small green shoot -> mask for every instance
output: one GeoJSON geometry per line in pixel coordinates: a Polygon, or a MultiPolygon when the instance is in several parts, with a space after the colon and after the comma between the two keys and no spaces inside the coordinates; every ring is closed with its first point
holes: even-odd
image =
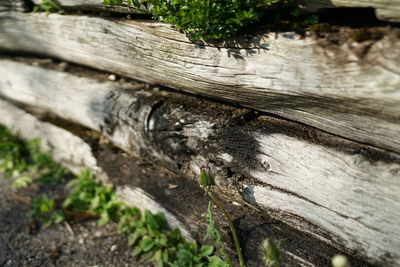
{"type": "Polygon", "coordinates": [[[269,238],[265,240],[264,240],[262,244],[263,251],[264,253],[263,257],[265,264],[266,267],[279,267],[281,266],[282,258],[279,248],[280,246],[280,242],[277,242],[269,238]]]}
{"type": "MultiPolygon", "coordinates": [[[[245,266],[243,254],[240,245],[238,236],[235,227],[231,218],[229,214],[224,207],[221,201],[217,197],[212,190],[213,185],[215,185],[214,178],[210,172],[206,170],[202,170],[200,174],[199,181],[200,185],[209,197],[212,203],[216,205],[218,209],[224,216],[230,228],[234,240],[235,246],[239,261],[241,267],[245,266]]],[[[210,211],[210,203],[209,205],[209,211],[207,215],[212,215],[210,211]]],[[[213,221],[209,220],[209,222],[212,222],[212,228],[215,228],[213,221]]]]}
{"type": "Polygon", "coordinates": [[[59,164],[53,161],[50,155],[40,151],[40,141],[37,139],[33,139],[29,141],[23,141],[20,137],[12,135],[4,126],[0,125],[0,172],[7,178],[15,177],[14,187],[18,189],[25,187],[35,180],[43,183],[54,185],[56,184],[69,172],[59,164]]]}
{"type": "Polygon", "coordinates": [[[223,243],[222,242],[220,234],[217,228],[216,229],[216,224],[213,218],[212,209],[212,202],[210,201],[208,205],[207,213],[206,216],[206,220],[208,224],[206,234],[204,238],[204,241],[207,237],[211,237],[213,240],[215,245],[219,247],[217,254],[221,256],[227,263],[227,266],[231,266],[232,264],[230,259],[228,255],[227,254],[226,249],[223,243]]]}
{"type": "Polygon", "coordinates": [[[36,5],[34,7],[33,12],[45,12],[49,14],[50,13],[56,13],[62,11],[61,7],[60,7],[52,0],[42,0],[41,3],[42,4],[36,5]]]}
{"type": "Polygon", "coordinates": [[[51,199],[45,194],[41,196],[37,198],[32,201],[32,209],[30,213],[31,217],[37,218],[43,221],[43,225],[44,227],[48,227],[55,223],[59,223],[63,221],[64,221],[64,216],[61,210],[56,210],[54,204],[54,200],[51,199]]]}

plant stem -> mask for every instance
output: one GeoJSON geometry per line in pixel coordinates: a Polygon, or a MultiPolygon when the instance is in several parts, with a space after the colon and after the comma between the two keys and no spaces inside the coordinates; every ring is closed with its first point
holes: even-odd
{"type": "Polygon", "coordinates": [[[230,215],[229,214],[226,210],[221,202],[211,190],[208,190],[207,192],[211,200],[224,215],[225,216],[228,223],[233,236],[237,254],[238,255],[240,267],[244,267],[246,266],[244,260],[237,233],[234,225],[230,215]]]}

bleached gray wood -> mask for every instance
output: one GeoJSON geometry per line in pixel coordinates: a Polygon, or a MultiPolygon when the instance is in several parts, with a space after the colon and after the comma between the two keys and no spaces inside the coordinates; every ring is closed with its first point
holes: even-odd
{"type": "MultiPolygon", "coordinates": [[[[17,107],[5,101],[0,99],[0,123],[10,129],[13,133],[18,134],[23,138],[29,140],[35,138],[40,138],[42,150],[50,153],[54,159],[62,164],[76,174],[85,168],[89,168],[94,171],[95,175],[104,182],[109,182],[107,175],[98,165],[95,157],[93,156],[91,147],[85,141],[69,132],[50,123],[41,121],[32,115],[17,107]]],[[[116,187],[117,198],[126,204],[132,206],[137,206],[143,211],[147,209],[154,213],[162,212],[171,227],[180,229],[183,236],[189,240],[193,240],[190,234],[185,227],[172,213],[167,210],[150,195],[141,189],[127,186],[116,187]]]]}
{"type": "Polygon", "coordinates": [[[302,38],[294,34],[286,33],[278,34],[270,33],[243,43],[241,48],[221,48],[208,45],[197,45],[190,42],[185,36],[165,24],[154,22],[119,20],[108,20],[101,18],[81,16],[65,16],[54,14],[32,14],[9,13],[0,15],[0,49],[4,49],[46,55],[116,73],[150,83],[155,83],[206,96],[221,99],[278,115],[282,117],[307,124],[347,138],[390,150],[400,152],[399,126],[400,108],[400,77],[398,69],[400,61],[400,43],[395,33],[385,36],[382,40],[371,43],[368,50],[363,49],[365,44],[353,42],[325,47],[312,38],[302,38]],[[360,57],[360,51],[367,51],[360,57]]]}
{"type": "Polygon", "coordinates": [[[3,100],[0,99],[0,123],[8,128],[15,134],[19,134],[22,138],[27,139],[40,138],[42,150],[50,153],[56,161],[61,163],[76,174],[80,172],[83,168],[88,167],[100,174],[101,170],[97,166],[97,160],[93,157],[90,146],[80,138],[67,131],[60,128],[49,123],[40,121],[32,115],[3,100]]]}
{"type": "Polygon", "coordinates": [[[125,151],[147,159],[196,179],[201,167],[208,166],[216,175],[218,183],[225,191],[242,195],[244,200],[262,210],[267,211],[281,220],[326,242],[368,259],[372,263],[394,266],[400,264],[400,162],[398,156],[359,145],[302,127],[297,128],[296,136],[286,134],[278,129],[289,129],[294,126],[266,116],[250,119],[251,123],[240,122],[213,106],[211,114],[206,105],[191,109],[147,91],[122,89],[109,82],[102,82],[51,70],[46,70],[7,60],[0,60],[0,95],[18,102],[43,108],[61,117],[102,132],[125,151]],[[367,157],[366,150],[379,155],[374,158],[367,157]],[[245,177],[240,183],[233,177],[245,177]]]}
{"type": "MultiPolygon", "coordinates": [[[[198,234],[200,230],[199,225],[205,224],[203,216],[194,217],[188,214],[180,212],[180,220],[165,207],[165,203],[153,197],[152,192],[145,191],[138,187],[131,185],[121,185],[121,183],[115,182],[120,177],[115,177],[115,171],[113,177],[108,177],[107,173],[96,164],[85,165],[89,162],[87,157],[94,158],[91,149],[83,140],[63,129],[45,122],[41,121],[14,105],[0,99],[0,123],[4,123],[8,125],[14,133],[23,133],[24,138],[29,139],[33,136],[41,138],[42,144],[51,146],[51,150],[44,149],[52,154],[54,158],[58,158],[66,167],[73,167],[72,171],[77,174],[83,168],[88,167],[95,170],[96,178],[100,176],[100,180],[108,184],[113,183],[116,188],[117,198],[121,201],[128,205],[137,207],[143,210],[147,209],[155,213],[160,212],[164,213],[170,227],[174,229],[179,228],[184,236],[187,240],[192,240],[192,236],[190,233],[198,234]],[[70,139],[75,139],[79,143],[78,150],[76,145],[65,146],[65,143],[71,144],[70,139]],[[59,158],[58,154],[57,150],[62,150],[63,154],[63,158],[59,158]],[[76,163],[73,165],[69,164],[72,160],[76,163]],[[76,161],[77,158],[81,158],[84,160],[76,161]],[[66,164],[65,158],[68,158],[68,164],[66,164]],[[88,149],[83,153],[81,152],[86,148],[88,149]],[[33,133],[33,135],[26,134],[33,133]]],[[[296,236],[295,243],[301,242],[300,248],[299,246],[292,252],[285,247],[281,248],[281,252],[284,256],[285,264],[291,265],[308,266],[315,266],[312,259],[307,257],[317,246],[313,244],[315,240],[302,236],[286,227],[282,228],[279,224],[270,226],[266,229],[275,229],[271,232],[282,234],[287,237],[296,236]]],[[[329,259],[332,254],[332,249],[328,246],[324,246],[318,256],[329,259]]],[[[251,243],[256,243],[256,247],[260,245],[257,240],[251,239],[241,243],[242,247],[251,246],[251,243]]],[[[252,258],[247,261],[248,266],[256,266],[260,265],[259,259],[252,258]]],[[[269,237],[269,233],[262,232],[258,234],[269,237]]],[[[36,115],[41,111],[35,108],[36,115]]]]}

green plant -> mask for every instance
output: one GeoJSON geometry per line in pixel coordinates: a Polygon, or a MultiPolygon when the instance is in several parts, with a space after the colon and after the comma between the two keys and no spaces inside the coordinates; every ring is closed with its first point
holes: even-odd
{"type": "MultiPolygon", "coordinates": [[[[99,224],[103,225],[112,220],[118,223],[120,232],[130,235],[129,245],[134,247],[132,255],[138,257],[142,260],[157,263],[158,266],[169,266],[173,267],[190,266],[198,266],[221,267],[230,266],[230,263],[220,257],[221,249],[216,252],[214,247],[209,245],[200,246],[195,242],[188,242],[181,235],[179,229],[170,229],[163,214],[153,214],[149,211],[141,212],[137,207],[130,207],[117,200],[113,186],[104,186],[94,178],[91,170],[84,170],[75,178],[69,182],[67,187],[71,189],[59,209],[54,200],[44,194],[30,202],[32,207],[30,215],[43,222],[44,227],[70,219],[69,214],[85,213],[99,217],[99,224]]],[[[0,125],[0,171],[7,177],[18,176],[21,184],[30,182],[30,177],[36,177],[31,181],[38,181],[53,184],[68,172],[52,160],[50,155],[40,152],[39,147],[39,140],[24,141],[17,136],[13,136],[6,128],[0,125]]],[[[213,236],[217,244],[221,245],[220,236],[216,237],[214,230],[210,226],[206,234],[213,236]]],[[[210,206],[208,215],[212,221],[211,207],[210,206]]]]}
{"type": "MultiPolygon", "coordinates": [[[[235,246],[239,261],[241,267],[245,266],[244,258],[241,249],[238,236],[235,227],[231,218],[229,214],[226,210],[221,202],[217,197],[212,190],[212,187],[215,185],[214,178],[210,172],[203,169],[200,174],[199,181],[200,185],[209,197],[212,203],[216,205],[218,209],[224,216],[229,226],[234,240],[235,246]]],[[[208,219],[210,225],[209,226],[210,232],[212,232],[217,242],[220,242],[219,234],[216,234],[217,230],[216,230],[214,221],[212,219],[211,206],[209,202],[209,211],[207,215],[208,219]]],[[[224,250],[220,251],[224,254],[224,250]]]]}
{"type": "Polygon", "coordinates": [[[35,5],[33,11],[34,12],[39,12],[54,13],[62,11],[62,9],[52,0],[42,0],[40,5],[35,5]]]}
{"type": "Polygon", "coordinates": [[[32,209],[30,213],[31,216],[42,220],[43,221],[43,225],[44,227],[48,227],[52,225],[54,223],[59,223],[63,221],[64,221],[64,216],[62,212],[62,211],[55,209],[54,202],[55,201],[51,199],[45,194],[33,200],[31,204],[32,205],[32,209]]]}
{"type": "Polygon", "coordinates": [[[217,254],[221,256],[226,262],[226,266],[231,266],[232,264],[230,259],[228,255],[227,254],[226,249],[223,243],[222,242],[220,234],[217,228],[216,229],[216,224],[213,218],[212,209],[212,202],[210,201],[208,205],[207,213],[206,216],[206,220],[208,224],[206,234],[204,238],[205,239],[210,236],[213,240],[215,245],[219,247],[217,254]]]}
{"type": "Polygon", "coordinates": [[[103,0],[104,4],[120,5],[123,4],[130,5],[142,10],[143,9],[153,15],[155,19],[176,25],[177,28],[184,31],[192,40],[201,39],[220,39],[229,37],[236,33],[238,29],[260,20],[267,9],[274,3],[280,0],[260,0],[256,1],[248,0],[173,0],[169,1],[161,0],[146,0],[142,1],[134,0],[130,1],[112,0],[103,0]]]}
{"type": "Polygon", "coordinates": [[[117,220],[121,215],[121,209],[122,203],[116,200],[116,196],[112,186],[104,186],[98,181],[94,179],[92,171],[88,169],[86,169],[79,174],[77,178],[70,181],[67,186],[72,189],[66,198],[63,204],[63,208],[81,212],[91,212],[100,216],[99,225],[105,225],[111,220],[117,220]]]}
{"type": "Polygon", "coordinates": [[[21,188],[25,187],[33,181],[37,181],[49,184],[55,184],[59,182],[61,178],[67,174],[67,170],[57,163],[53,161],[50,155],[40,151],[40,142],[38,139],[34,139],[27,141],[22,140],[19,136],[15,136],[10,133],[8,129],[1,125],[0,126],[0,171],[4,177],[8,178],[12,177],[15,178],[14,186],[17,188],[21,188]]]}
{"type": "Polygon", "coordinates": [[[119,223],[119,232],[130,235],[129,246],[134,247],[132,255],[145,261],[156,262],[158,266],[218,266],[222,267],[228,265],[220,257],[213,255],[214,247],[205,245],[200,247],[194,242],[190,243],[185,240],[177,229],[171,231],[163,214],[153,214],[149,211],[141,212],[137,207],[130,207],[116,200],[115,190],[109,186],[103,186],[100,182],[95,180],[90,170],[84,170],[78,177],[70,182],[67,186],[72,188],[65,200],[62,206],[66,209],[82,212],[90,212],[100,216],[99,223],[101,226],[112,220],[119,223]]]}
{"type": "Polygon", "coordinates": [[[265,264],[265,266],[270,267],[277,267],[281,266],[282,258],[279,248],[280,246],[280,242],[277,242],[269,238],[265,240],[264,239],[262,246],[264,254],[263,257],[265,264]]]}

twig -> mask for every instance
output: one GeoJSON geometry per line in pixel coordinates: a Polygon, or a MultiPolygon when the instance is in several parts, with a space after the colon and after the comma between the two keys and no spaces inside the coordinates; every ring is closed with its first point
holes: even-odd
{"type": "Polygon", "coordinates": [[[71,235],[71,236],[75,236],[75,234],[72,228],[68,222],[66,221],[64,221],[64,224],[66,228],[71,235]]]}
{"type": "Polygon", "coordinates": [[[10,196],[14,199],[27,205],[31,205],[30,201],[28,201],[30,200],[26,198],[15,193],[12,193],[10,196]]]}

